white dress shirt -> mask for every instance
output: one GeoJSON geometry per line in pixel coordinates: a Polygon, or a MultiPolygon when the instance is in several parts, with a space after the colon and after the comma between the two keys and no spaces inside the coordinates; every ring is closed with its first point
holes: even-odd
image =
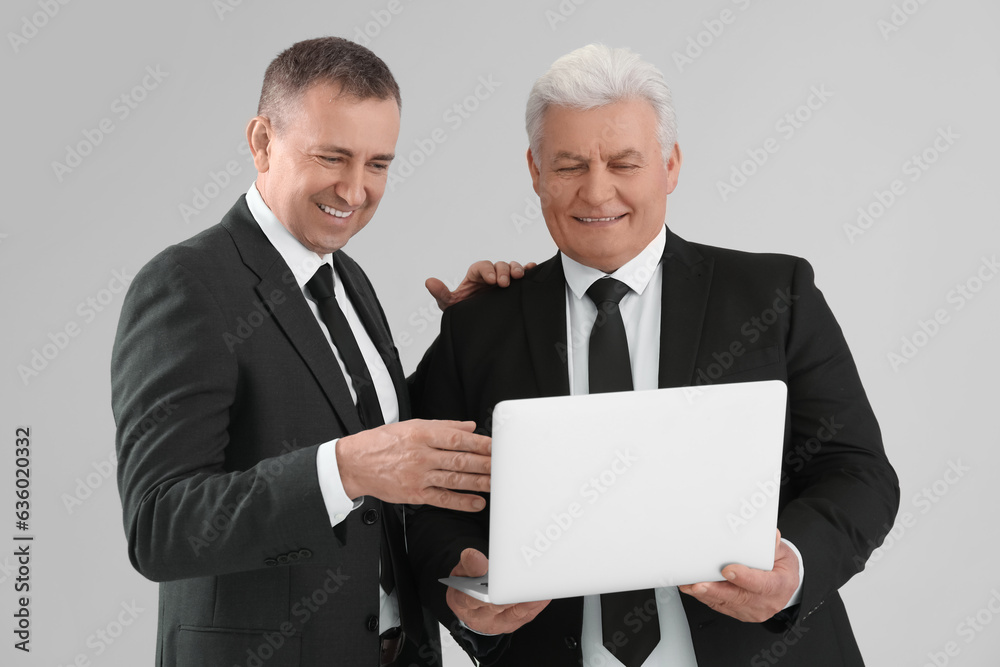
{"type": "MultiPolygon", "coordinates": [[[[259,226],[291,270],[343,373],[352,397],[356,404],[357,397],[343,361],[320,314],[316,303],[306,286],[320,265],[324,263],[332,265],[332,253],[321,257],[301,244],[277,218],[264,201],[254,183],[250,187],[246,196],[248,207],[259,226]]],[[[334,295],[353,332],[373,380],[385,423],[393,423],[399,421],[399,409],[395,389],[387,368],[346,293],[338,272],[333,270],[334,295]]],[[[320,445],[317,452],[317,468],[320,490],[333,527],[344,519],[364,502],[364,498],[350,499],[344,491],[337,464],[334,439],[320,445]]],[[[380,627],[384,630],[400,625],[397,601],[395,591],[389,596],[380,588],[380,627]]]]}
{"type": "MultiPolygon", "coordinates": [[[[590,333],[597,316],[597,307],[585,293],[593,282],[608,274],[632,289],[622,298],[619,307],[625,327],[629,350],[634,390],[645,390],[658,388],[661,305],[663,273],[661,260],[666,240],[666,228],[662,227],[658,235],[642,252],[611,275],[579,263],[563,254],[561,258],[566,282],[567,360],[571,393],[576,395],[589,393],[589,365],[588,354],[590,333]]],[[[690,631],[678,589],[673,587],[655,589],[661,640],[644,663],[644,667],[697,667],[690,631]]],[[[584,667],[622,664],[602,644],[600,595],[584,596],[583,622],[581,646],[584,667]]],[[[803,572],[801,554],[787,541],[800,560],[800,585],[787,606],[799,602],[803,572]]]]}

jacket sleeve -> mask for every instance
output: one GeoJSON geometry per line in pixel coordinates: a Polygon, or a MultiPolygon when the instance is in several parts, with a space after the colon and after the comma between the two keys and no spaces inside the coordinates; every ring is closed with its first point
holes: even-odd
{"type": "MultiPolygon", "coordinates": [[[[480,637],[462,628],[445,600],[446,587],[437,580],[448,576],[459,561],[461,552],[466,548],[474,548],[488,555],[489,514],[489,494],[481,494],[487,501],[486,509],[476,513],[458,512],[426,505],[408,507],[406,525],[407,547],[417,580],[421,599],[470,655],[482,661],[487,654],[501,652],[509,641],[503,637],[480,637]]],[[[451,333],[453,309],[448,309],[443,314],[440,334],[428,350],[414,373],[408,380],[415,417],[430,419],[476,420],[477,416],[468,405],[456,364],[451,333]]],[[[477,424],[477,432],[484,433],[483,424],[477,424]]],[[[487,659],[480,664],[490,664],[487,659]]]]}
{"type": "Polygon", "coordinates": [[[881,434],[844,336],[821,292],[815,287],[812,267],[800,258],[796,263],[792,279],[790,315],[785,347],[791,436],[784,453],[782,498],[778,524],[781,533],[801,551],[805,568],[800,614],[805,618],[821,604],[822,600],[862,569],[869,555],[882,541],[893,524],[899,502],[898,479],[885,454],[881,434]]]}
{"type": "Polygon", "coordinates": [[[319,489],[316,467],[316,446],[293,450],[262,460],[246,470],[226,470],[226,449],[241,445],[230,441],[229,422],[237,397],[239,372],[222,309],[205,283],[171,253],[163,253],[136,275],[124,302],[112,356],[112,404],[117,426],[118,481],[130,558],[135,568],[150,580],[163,581],[256,569],[271,565],[278,554],[293,554],[292,561],[331,554],[336,545],[319,489]]]}

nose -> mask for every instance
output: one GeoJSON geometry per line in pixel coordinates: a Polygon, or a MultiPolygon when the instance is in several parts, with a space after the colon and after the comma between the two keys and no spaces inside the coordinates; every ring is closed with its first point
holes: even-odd
{"type": "Polygon", "coordinates": [[[580,186],[578,196],[585,204],[596,208],[612,199],[615,195],[615,187],[610,175],[603,169],[592,169],[586,173],[580,186]]]}
{"type": "Polygon", "coordinates": [[[364,178],[364,164],[359,164],[341,172],[341,177],[335,185],[334,190],[338,197],[345,201],[350,207],[359,207],[364,203],[366,198],[364,178]]]}

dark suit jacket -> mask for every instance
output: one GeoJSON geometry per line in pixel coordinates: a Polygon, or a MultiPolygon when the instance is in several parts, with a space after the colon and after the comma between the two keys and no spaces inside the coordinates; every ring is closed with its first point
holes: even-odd
{"type": "MultiPolygon", "coordinates": [[[[899,496],[897,478],[884,453],[880,432],[841,330],[813,281],[812,268],[804,260],[782,255],[752,254],[688,243],[668,230],[663,260],[663,294],[658,377],[660,387],[775,379],[788,383],[788,404],[778,528],[802,553],[806,572],[800,604],[761,624],[743,623],[713,611],[689,596],[682,597],[700,667],[780,664],[784,667],[843,667],[863,664],[837,589],[858,572],[893,523],[899,496]]],[[[414,376],[417,417],[476,420],[481,431],[489,434],[492,409],[500,400],[568,394],[564,277],[558,254],[506,289],[496,290],[449,308],[444,314],[441,333],[414,376]]],[[[436,579],[449,574],[463,548],[472,546],[488,553],[488,513],[466,514],[423,507],[407,523],[408,546],[424,598],[446,626],[453,629],[454,618],[445,602],[445,589],[436,579]]],[[[583,598],[554,600],[536,619],[510,635],[484,660],[484,665],[579,665],[583,598]]]]}
{"type": "MultiPolygon", "coordinates": [[[[378,664],[379,556],[383,536],[388,534],[404,628],[413,640],[401,664],[438,665],[439,643],[428,638],[403,547],[401,509],[371,498],[332,529],[317,480],[316,455],[319,443],[360,431],[361,423],[339,366],[287,265],[259,228],[242,196],[219,224],[159,254],[135,276],[123,306],[112,358],[113,409],[117,424],[118,479],[131,562],[141,574],[161,583],[156,664],[163,667],[250,664],[277,666],[345,665],[370,667],[378,664]]],[[[337,251],[333,260],[364,325],[381,353],[396,386],[402,420],[410,416],[406,385],[384,315],[365,273],[345,254],[337,251]]]]}

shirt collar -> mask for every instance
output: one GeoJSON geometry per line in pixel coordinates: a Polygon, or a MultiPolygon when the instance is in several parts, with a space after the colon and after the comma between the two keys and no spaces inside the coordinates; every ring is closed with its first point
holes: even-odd
{"type": "Polygon", "coordinates": [[[254,182],[250,187],[246,195],[247,204],[254,218],[270,242],[275,248],[292,271],[299,286],[303,289],[322,263],[332,264],[332,254],[328,253],[321,257],[301,244],[278,219],[265,203],[254,182]]]}
{"type": "Polygon", "coordinates": [[[642,294],[648,285],[658,264],[662,258],[666,240],[666,227],[662,226],[656,237],[635,257],[613,273],[607,274],[598,269],[584,265],[561,253],[562,266],[567,284],[578,299],[582,299],[593,282],[605,276],[609,275],[625,284],[638,294],[642,294]]]}

